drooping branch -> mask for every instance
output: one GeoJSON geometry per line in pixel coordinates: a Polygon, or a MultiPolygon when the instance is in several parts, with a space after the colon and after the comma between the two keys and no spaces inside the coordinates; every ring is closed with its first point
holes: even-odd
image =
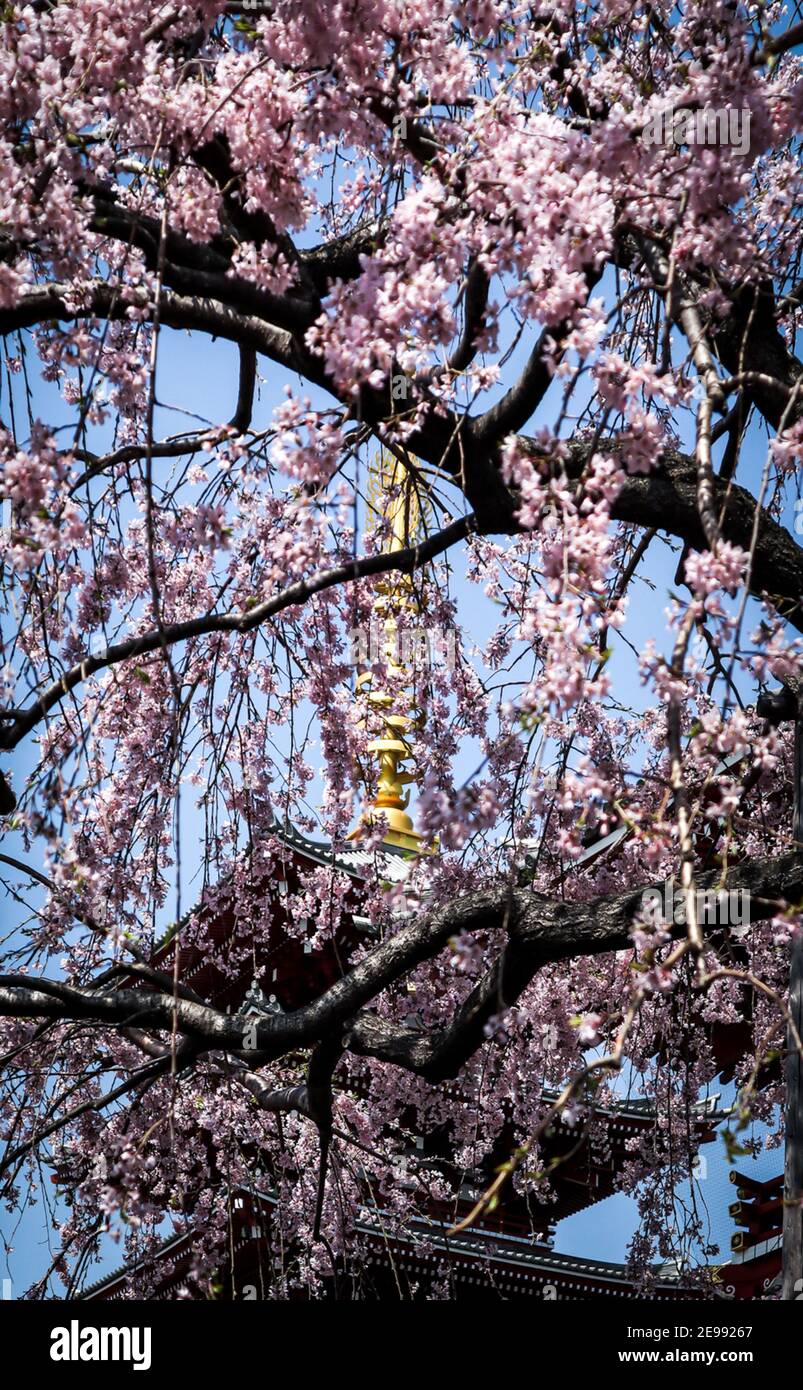
{"type": "Polygon", "coordinates": [[[190,436],[184,435],[152,444],[149,449],[146,443],[123,445],[102,457],[81,449],[72,450],[72,456],[88,465],[85,471],[70,487],[70,495],[74,495],[93,478],[122,464],[147,459],[176,458],[199,452],[213,443],[219,442],[222,434],[229,432],[241,434],[248,430],[251,422],[256,381],[257,358],[254,349],[240,345],[239,352],[238,394],[234,413],[226,427],[201,431],[190,436]]]}
{"type": "Polygon", "coordinates": [[[162,1049],[160,1055],[106,1092],[78,1103],[68,1111],[63,1112],[40,1127],[32,1137],[5,1154],[0,1165],[0,1173],[9,1172],[40,1144],[85,1114],[92,1112],[98,1113],[121,1099],[159,1079],[173,1069],[182,1070],[189,1066],[195,1055],[195,1048],[185,1041],[174,1057],[171,1049],[162,1049]]]}
{"type": "Polygon", "coordinates": [[[415,546],[393,552],[361,557],[299,581],[264,602],[244,611],[208,615],[181,623],[167,624],[111,646],[101,653],[88,654],[55,682],[25,711],[6,712],[0,734],[0,748],[12,749],[57,706],[67,694],[97,672],[178,643],[216,633],[248,634],[279,613],[303,603],[316,594],[345,583],[393,571],[409,573],[441,554],[472,531],[475,519],[466,515],[415,546]]]}

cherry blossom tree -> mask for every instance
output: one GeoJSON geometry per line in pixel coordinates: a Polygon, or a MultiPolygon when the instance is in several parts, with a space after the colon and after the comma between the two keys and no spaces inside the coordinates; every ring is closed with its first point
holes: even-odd
{"type": "MultiPolygon", "coordinates": [[[[191,1296],[202,1295],[226,1248],[229,1194],[260,1170],[274,1187],[287,1262],[271,1271],[271,1297],[322,1289],[336,1259],[350,1257],[365,1184],[398,1229],[512,1133],[509,1160],[479,1203],[480,1217],[502,1191],[548,1188],[538,1145],[550,1123],[586,1124],[623,1074],[654,1100],[659,1122],[620,1177],[644,1207],[633,1278],[673,1250],[672,1191],[693,1163],[688,1116],[721,1068],[717,1037],[741,1028],[734,1066],[742,1113],[777,1123],[790,954],[803,901],[803,855],[793,837],[793,734],[803,633],[801,275],[803,23],[781,3],[467,0],[160,4],[40,0],[3,11],[0,96],[3,563],[2,805],[8,889],[25,907],[5,931],[0,996],[2,1179],[9,1207],[42,1200],[42,1160],[76,1154],[54,1264],[68,1294],[80,1286],[104,1232],[121,1230],[140,1257],[160,1239],[166,1216],[197,1235],[191,1296]],[[363,842],[378,852],[360,909],[374,929],[309,1003],[250,1023],[195,993],[177,967],[182,939],[215,954],[204,924],[233,903],[244,963],[267,937],[272,912],[261,886],[275,873],[285,821],[340,844],[358,819],[376,726],[355,685],[349,635],[400,589],[415,594],[428,627],[456,635],[456,659],[416,665],[411,745],[421,846],[402,882],[388,883],[376,824],[363,842]],[[160,382],[193,342],[215,363],[236,361],[229,419],[172,420],[160,382]],[[366,503],[370,466],[381,447],[422,519],[401,547],[366,503]],[[448,1132],[452,1168],[400,1172],[409,1129],[448,1132]],[[750,893],[750,923],[740,933],[699,911],[700,893],[750,893]],[[683,910],[668,921],[644,909],[644,891],[674,876],[683,910]],[[455,771],[464,752],[480,765],[467,781],[455,771]],[[618,828],[615,852],[587,853],[618,828]],[[172,921],[174,952],[153,956],[172,921]],[[492,609],[490,636],[471,624],[492,609]]],[[[339,938],[350,909],[346,877],[333,862],[298,887],[287,931],[309,932],[311,957],[339,938]]],[[[401,697],[410,674],[379,656],[380,678],[401,697]]]]}

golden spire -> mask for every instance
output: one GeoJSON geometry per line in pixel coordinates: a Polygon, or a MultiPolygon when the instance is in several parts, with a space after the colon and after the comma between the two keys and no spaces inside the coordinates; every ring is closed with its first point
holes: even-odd
{"type": "MultiPolygon", "coordinates": [[[[356,691],[380,717],[382,727],[379,735],[367,745],[367,751],[375,756],[378,766],[375,792],[372,801],[349,838],[356,839],[367,832],[376,821],[373,812],[379,812],[388,825],[382,843],[413,851],[422,852],[422,842],[407,811],[409,792],[405,789],[415,780],[414,773],[403,766],[413,757],[408,735],[418,722],[413,695],[395,695],[372,688],[373,674],[368,670],[357,675],[356,691]]],[[[423,528],[423,517],[413,475],[395,456],[381,448],[369,471],[368,516],[378,523],[384,522],[390,533],[386,548],[391,552],[403,550],[416,543],[423,528]]],[[[380,581],[372,615],[378,619],[384,635],[382,655],[389,673],[401,677],[410,671],[399,651],[398,617],[405,612],[420,615],[421,605],[410,575],[395,573],[380,581]]]]}

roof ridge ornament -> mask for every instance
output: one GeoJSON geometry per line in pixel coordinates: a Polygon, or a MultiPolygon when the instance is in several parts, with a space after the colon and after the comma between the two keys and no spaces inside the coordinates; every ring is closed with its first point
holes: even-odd
{"type": "Polygon", "coordinates": [[[273,1016],[284,1012],[275,994],[267,998],[255,975],[238,1011],[238,1017],[261,1016],[273,1016]]]}

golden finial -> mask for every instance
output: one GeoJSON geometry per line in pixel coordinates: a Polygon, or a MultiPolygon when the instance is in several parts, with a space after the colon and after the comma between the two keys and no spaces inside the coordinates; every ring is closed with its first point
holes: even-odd
{"type": "MultiPolygon", "coordinates": [[[[367,832],[375,822],[374,812],[379,812],[388,825],[382,843],[417,852],[422,851],[422,842],[407,811],[409,792],[407,788],[414,780],[414,773],[403,766],[414,756],[408,736],[417,721],[413,699],[372,689],[372,672],[368,669],[357,676],[356,691],[380,717],[383,727],[379,735],[367,745],[367,751],[375,756],[378,766],[375,795],[349,838],[356,839],[367,832]],[[398,704],[404,702],[405,710],[400,712],[398,704]]],[[[406,549],[420,538],[425,523],[414,474],[395,456],[382,448],[370,467],[367,514],[375,525],[384,524],[389,533],[387,548],[391,552],[406,549]]],[[[384,634],[383,655],[389,673],[402,677],[408,672],[399,650],[398,617],[405,611],[420,614],[421,604],[410,575],[396,573],[381,580],[373,614],[380,620],[384,634]]]]}

